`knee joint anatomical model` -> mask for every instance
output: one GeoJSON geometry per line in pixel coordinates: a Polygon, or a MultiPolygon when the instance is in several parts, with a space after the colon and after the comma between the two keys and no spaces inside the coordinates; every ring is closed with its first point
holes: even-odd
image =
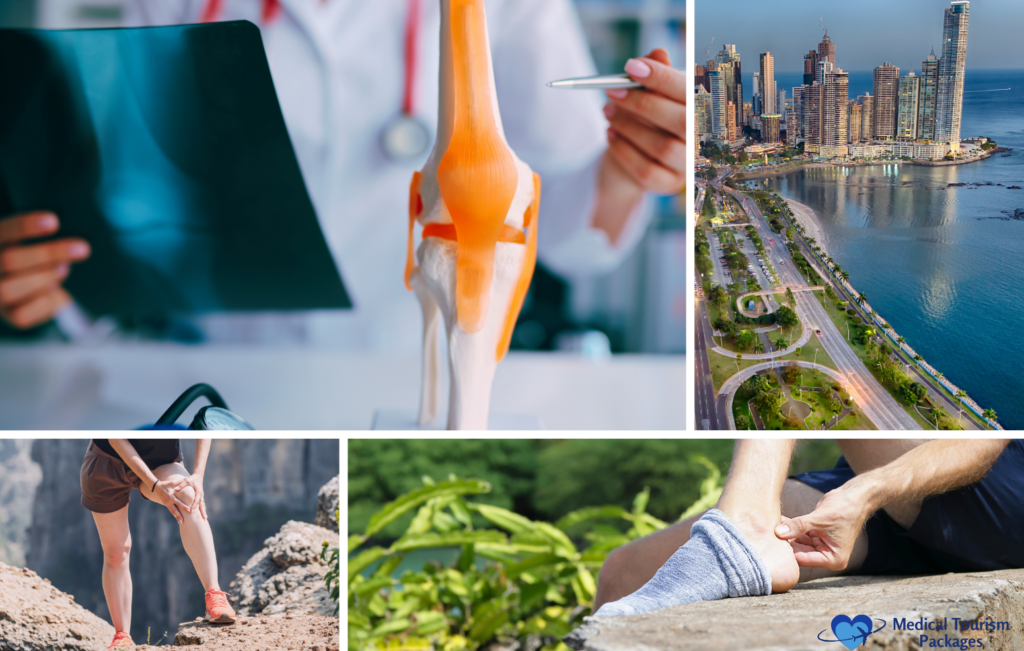
{"type": "Polygon", "coordinates": [[[439,125],[436,145],[423,171],[414,174],[410,193],[408,253],[405,276],[407,289],[414,290],[423,310],[424,328],[423,378],[419,424],[432,423],[438,416],[439,332],[442,318],[447,334],[451,377],[448,429],[486,429],[491,387],[497,364],[505,355],[535,267],[541,179],[513,153],[506,140],[498,108],[485,19],[484,0],[441,0],[442,12],[439,125]],[[413,260],[413,229],[417,220],[423,227],[423,240],[413,260]]]}

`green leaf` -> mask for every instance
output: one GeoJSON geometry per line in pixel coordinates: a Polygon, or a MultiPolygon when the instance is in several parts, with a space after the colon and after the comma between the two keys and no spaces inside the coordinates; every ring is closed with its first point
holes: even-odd
{"type": "Polygon", "coordinates": [[[635,497],[633,505],[633,513],[638,515],[645,512],[650,498],[650,489],[646,486],[644,490],[635,497]]]}
{"type": "Polygon", "coordinates": [[[389,576],[379,576],[362,583],[351,589],[352,593],[359,596],[375,592],[383,588],[392,586],[396,582],[389,576]]]}
{"type": "Polygon", "coordinates": [[[390,556],[383,561],[374,572],[374,577],[381,576],[386,576],[390,577],[405,558],[405,553],[401,553],[390,556]]]}
{"type": "Polygon", "coordinates": [[[406,551],[418,549],[459,546],[473,544],[480,542],[489,543],[502,543],[508,541],[504,535],[496,531],[458,531],[444,534],[431,532],[409,536],[404,536],[393,544],[388,552],[406,551]]]}
{"type": "Polygon", "coordinates": [[[506,567],[505,572],[507,576],[512,577],[516,576],[524,572],[542,567],[553,566],[566,562],[565,557],[551,553],[546,553],[544,554],[538,554],[527,558],[520,562],[506,567]]]}
{"type": "Polygon", "coordinates": [[[520,601],[519,606],[522,611],[528,612],[541,604],[549,588],[549,583],[541,581],[531,584],[520,584],[520,601]]]}
{"type": "Polygon", "coordinates": [[[350,554],[356,550],[366,539],[366,537],[356,534],[350,536],[348,540],[348,553],[350,554]]]}
{"type": "Polygon", "coordinates": [[[445,629],[448,625],[448,621],[443,613],[432,611],[423,611],[415,614],[416,622],[416,635],[429,635],[445,629]]]}
{"type": "Polygon", "coordinates": [[[502,508],[484,504],[470,504],[468,508],[479,513],[485,518],[494,524],[514,534],[528,534],[535,531],[535,523],[525,517],[502,508]]]}
{"type": "Polygon", "coordinates": [[[491,491],[491,485],[487,482],[475,479],[448,480],[432,485],[428,485],[404,495],[386,505],[370,519],[365,535],[369,537],[381,531],[389,524],[410,510],[434,498],[449,495],[483,494],[491,491]]]}
{"type": "Polygon", "coordinates": [[[439,511],[435,511],[432,518],[432,522],[433,528],[439,532],[444,533],[459,530],[460,526],[459,522],[452,516],[445,512],[439,511]]]}
{"type": "Polygon", "coordinates": [[[429,501],[420,508],[407,529],[404,535],[408,535],[425,533],[430,531],[432,526],[432,517],[434,513],[434,505],[433,501],[429,501]]]}
{"type": "Polygon", "coordinates": [[[349,611],[348,616],[348,625],[350,630],[354,629],[358,630],[371,631],[371,623],[369,618],[360,613],[349,611]]]}
{"type": "Polygon", "coordinates": [[[475,546],[471,544],[463,545],[457,562],[457,568],[462,572],[466,572],[474,566],[475,558],[475,546]]]}
{"type": "Polygon", "coordinates": [[[410,628],[412,622],[407,618],[397,618],[388,621],[380,625],[371,631],[370,637],[382,637],[403,632],[410,628]]]}
{"type": "Polygon", "coordinates": [[[585,522],[599,519],[612,518],[620,518],[628,520],[632,520],[632,515],[620,507],[614,506],[605,506],[603,507],[587,507],[572,512],[562,517],[555,525],[559,530],[566,531],[573,527],[585,522]]]}
{"type": "Polygon", "coordinates": [[[385,556],[389,553],[386,549],[379,547],[373,547],[362,552],[354,558],[350,559],[348,563],[348,580],[349,582],[364,569],[385,556]]]}
{"type": "Polygon", "coordinates": [[[479,608],[468,634],[469,639],[482,643],[491,639],[497,630],[509,621],[509,614],[502,603],[492,601],[479,608]]]}
{"type": "Polygon", "coordinates": [[[466,503],[463,499],[456,497],[458,498],[453,499],[449,506],[453,516],[466,528],[472,528],[472,516],[466,503]]]}
{"type": "Polygon", "coordinates": [[[544,522],[536,522],[535,526],[538,532],[550,541],[555,552],[567,556],[573,556],[578,553],[575,546],[569,538],[563,531],[548,523],[544,522]]]}

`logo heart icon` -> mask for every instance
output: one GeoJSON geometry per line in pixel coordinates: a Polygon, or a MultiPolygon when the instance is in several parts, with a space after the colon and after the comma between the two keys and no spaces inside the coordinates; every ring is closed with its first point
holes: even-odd
{"type": "Polygon", "coordinates": [[[871,618],[865,615],[858,615],[852,619],[845,615],[838,615],[831,621],[831,628],[838,641],[852,651],[857,647],[865,643],[868,636],[872,633],[873,625],[871,618]]]}

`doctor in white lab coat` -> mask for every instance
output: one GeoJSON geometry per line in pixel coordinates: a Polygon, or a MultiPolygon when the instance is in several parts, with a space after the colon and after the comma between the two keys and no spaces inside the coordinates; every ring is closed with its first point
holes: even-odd
{"type": "MultiPolygon", "coordinates": [[[[409,178],[424,164],[430,149],[413,159],[396,161],[385,153],[381,136],[402,112],[406,74],[414,79],[410,101],[414,116],[433,128],[437,121],[440,14],[439,0],[129,0],[125,25],[160,25],[246,19],[259,26],[287,127],[321,225],[354,302],[354,310],[294,315],[218,315],[200,320],[209,342],[301,342],[365,350],[414,351],[422,344],[419,304],[403,285],[409,178]],[[411,25],[415,66],[406,66],[404,54],[411,25]],[[417,2],[420,15],[409,18],[417,2]]],[[[663,50],[630,63],[626,70],[650,90],[608,93],[547,89],[546,81],[596,74],[577,15],[570,0],[486,0],[500,110],[510,145],[544,180],[544,193],[539,221],[539,257],[550,269],[568,276],[606,273],[619,264],[642,236],[648,221],[645,193],[678,193],[685,182],[685,78],[671,67],[663,50]]],[[[36,326],[58,315],[72,300],[60,286],[75,263],[89,256],[87,243],[69,239],[33,245],[30,238],[58,231],[57,216],[32,213],[0,219],[0,319],[19,328],[36,326]]]]}

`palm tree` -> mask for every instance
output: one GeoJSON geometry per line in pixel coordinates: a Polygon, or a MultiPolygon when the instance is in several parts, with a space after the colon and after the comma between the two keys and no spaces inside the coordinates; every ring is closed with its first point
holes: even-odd
{"type": "Polygon", "coordinates": [[[983,417],[987,420],[993,423],[996,421],[996,413],[994,409],[988,408],[983,411],[983,417]]]}
{"type": "Polygon", "coordinates": [[[897,338],[897,343],[901,345],[905,343],[905,338],[901,336],[900,336],[898,337],[897,338]]]}
{"type": "Polygon", "coordinates": [[[786,338],[780,335],[777,339],[773,342],[778,350],[784,350],[787,346],[787,342],[786,338]]]}
{"type": "Polygon", "coordinates": [[[739,373],[739,362],[742,361],[743,357],[742,353],[737,353],[736,361],[737,369],[737,373],[739,373]]]}
{"type": "Polygon", "coordinates": [[[962,418],[963,408],[963,401],[967,396],[966,392],[962,390],[958,390],[954,395],[959,400],[960,404],[959,409],[958,424],[962,418]]]}
{"type": "Polygon", "coordinates": [[[845,282],[848,282],[849,278],[849,273],[844,270],[841,270],[837,272],[838,276],[845,282]]]}
{"type": "Polygon", "coordinates": [[[753,348],[755,354],[761,354],[764,350],[764,345],[760,338],[756,338],[753,348]]]}
{"type": "Polygon", "coordinates": [[[923,357],[919,354],[916,354],[913,359],[919,363],[923,361],[923,357]]]}

